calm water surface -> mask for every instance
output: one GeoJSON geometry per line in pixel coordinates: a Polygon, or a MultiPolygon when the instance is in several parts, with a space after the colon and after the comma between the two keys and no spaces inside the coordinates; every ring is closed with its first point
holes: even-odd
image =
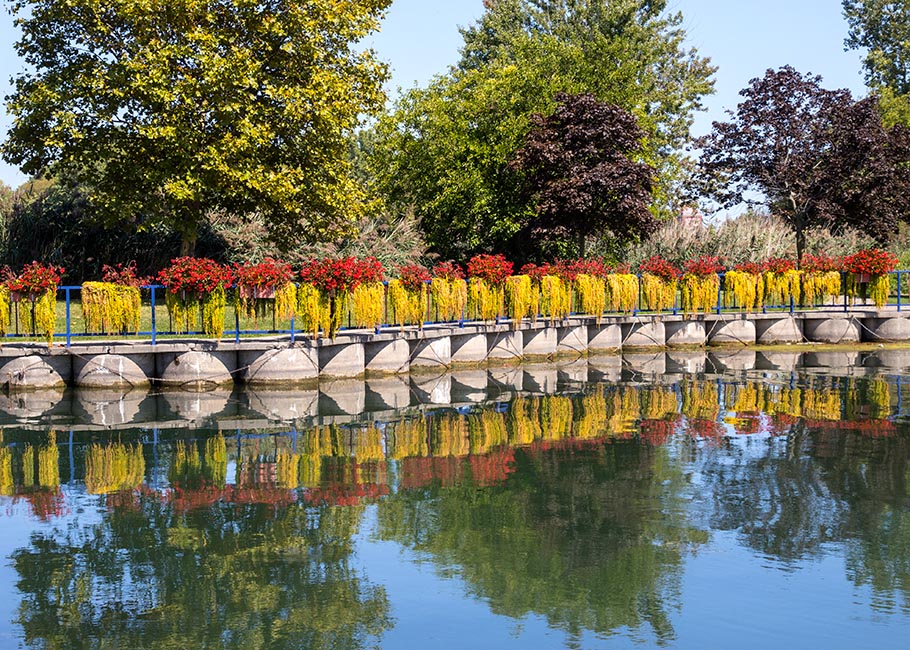
{"type": "Polygon", "coordinates": [[[67,394],[6,401],[0,459],[0,648],[509,648],[738,647],[908,648],[910,622],[910,377],[847,367],[813,372],[628,373],[600,383],[513,369],[524,381],[508,384],[441,378],[443,389],[411,384],[408,407],[361,412],[373,389],[348,383],[308,398],[303,392],[186,397],[142,395],[114,401],[67,394]],[[367,397],[351,416],[342,405],[360,389],[367,397]],[[300,399],[316,400],[306,416],[295,405],[300,399]]]}

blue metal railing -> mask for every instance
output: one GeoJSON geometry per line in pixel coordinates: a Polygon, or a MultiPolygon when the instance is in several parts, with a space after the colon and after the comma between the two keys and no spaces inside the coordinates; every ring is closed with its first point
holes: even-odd
{"type": "MultiPolygon", "coordinates": [[[[202,332],[177,332],[160,329],[158,313],[160,292],[166,289],[161,285],[145,285],[140,288],[147,294],[147,304],[150,308],[150,329],[132,333],[101,333],[84,331],[80,332],[74,331],[73,305],[76,295],[81,293],[82,287],[78,285],[58,286],[58,297],[62,293],[65,307],[63,332],[55,331],[55,337],[62,336],[69,347],[74,338],[92,337],[97,338],[108,336],[150,338],[152,345],[157,345],[160,335],[179,336],[200,336],[202,332]]],[[[224,335],[230,337],[239,342],[241,336],[263,334],[288,334],[292,343],[297,337],[295,318],[291,316],[288,328],[278,328],[273,318],[273,329],[241,329],[241,314],[235,308],[233,329],[224,331],[224,335]]],[[[899,313],[904,307],[902,291],[908,270],[898,270],[890,273],[896,281],[891,284],[898,289],[891,291],[888,306],[894,306],[899,313]]],[[[762,312],[775,311],[794,313],[798,307],[803,310],[836,308],[835,302],[818,305],[800,305],[791,297],[787,305],[762,305],[762,312]]],[[[718,315],[725,313],[741,313],[741,306],[725,304],[724,278],[726,274],[720,273],[716,304],[709,310],[718,315]]],[[[639,293],[638,302],[629,314],[636,315],[643,313],[659,313],[642,309],[641,283],[639,281],[639,293]]],[[[843,312],[850,310],[850,299],[846,291],[846,277],[842,277],[843,312]]],[[[389,322],[388,304],[383,315],[386,322],[374,329],[378,334],[384,328],[399,327],[389,322]]],[[[425,325],[439,322],[437,310],[435,321],[432,306],[428,303],[425,325]]],[[[451,322],[461,327],[471,321],[463,311],[460,318],[451,322]]],[[[678,314],[681,310],[678,293],[670,313],[678,314]]],[[[17,320],[16,333],[6,333],[6,337],[28,337],[29,333],[19,333],[17,320]]]]}

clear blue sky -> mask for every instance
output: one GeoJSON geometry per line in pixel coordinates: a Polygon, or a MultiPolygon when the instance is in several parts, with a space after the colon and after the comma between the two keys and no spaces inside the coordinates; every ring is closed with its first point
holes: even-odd
{"type": "MultiPolygon", "coordinates": [[[[856,94],[865,94],[858,52],[844,52],[843,45],[847,27],[841,15],[840,0],[670,0],[671,9],[682,12],[690,44],[717,66],[715,95],[705,99],[707,111],[697,117],[693,131],[696,136],[708,131],[712,120],[724,119],[724,110],[735,108],[740,90],[767,69],[789,64],[798,70],[822,75],[828,88],[849,88],[856,94]]],[[[368,42],[391,67],[393,75],[389,90],[393,98],[397,88],[423,84],[435,74],[441,73],[457,60],[461,39],[457,28],[472,23],[482,13],[482,0],[394,0],[380,33],[369,38],[368,42]]],[[[11,18],[4,10],[0,18],[0,96],[10,94],[9,79],[21,68],[12,45],[16,37],[11,18]]],[[[11,186],[16,186],[26,179],[15,169],[0,162],[0,180],[11,186]]],[[[0,129],[5,134],[10,120],[4,112],[0,117],[0,129]]]]}

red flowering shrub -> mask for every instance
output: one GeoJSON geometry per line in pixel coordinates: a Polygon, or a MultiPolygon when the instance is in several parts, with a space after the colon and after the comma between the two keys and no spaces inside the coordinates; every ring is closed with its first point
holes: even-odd
{"type": "Polygon", "coordinates": [[[529,263],[522,266],[519,272],[520,275],[526,275],[530,277],[532,281],[538,282],[545,276],[551,274],[552,270],[549,264],[538,265],[531,263],[529,263]]]}
{"type": "Polygon", "coordinates": [[[399,279],[403,287],[409,291],[416,292],[426,288],[426,284],[432,279],[428,270],[424,266],[413,264],[399,267],[398,270],[399,279]]]}
{"type": "Polygon", "coordinates": [[[825,272],[838,271],[842,270],[843,264],[843,260],[839,260],[822,255],[817,256],[809,254],[803,256],[802,265],[802,269],[807,272],[816,272],[821,273],[825,272]]]}
{"type": "Polygon", "coordinates": [[[601,260],[589,260],[579,259],[577,260],[564,260],[558,261],[555,265],[555,273],[563,280],[567,282],[572,282],[581,274],[597,277],[605,277],[611,272],[611,268],[601,260]]]}
{"type": "Polygon", "coordinates": [[[282,261],[268,257],[258,264],[235,264],[233,268],[234,279],[237,285],[252,288],[264,288],[273,289],[284,285],[292,280],[293,275],[290,265],[282,261]]]}
{"type": "Polygon", "coordinates": [[[151,277],[137,275],[136,262],[134,259],[129,264],[125,265],[121,263],[114,265],[103,265],[102,270],[102,282],[123,286],[138,287],[151,284],[155,280],[151,277]]]}
{"type": "Polygon", "coordinates": [[[318,260],[311,260],[303,266],[299,274],[301,279],[328,293],[335,292],[349,292],[362,283],[369,283],[382,281],[384,271],[380,263],[373,256],[360,261],[356,257],[338,258],[329,258],[318,260]]]}
{"type": "Polygon", "coordinates": [[[449,280],[464,279],[464,272],[460,265],[455,262],[447,261],[438,263],[433,267],[432,272],[433,277],[449,280]]]}
{"type": "Polygon", "coordinates": [[[639,267],[640,273],[648,273],[659,277],[665,280],[670,280],[677,279],[681,274],[679,269],[669,262],[661,257],[656,255],[649,258],[640,263],[639,267]]]}
{"type": "Polygon", "coordinates": [[[207,258],[183,257],[173,259],[170,266],[158,273],[158,280],[167,287],[167,291],[175,294],[182,291],[199,295],[203,295],[211,292],[220,286],[225,288],[231,285],[233,278],[230,268],[207,258]]]}
{"type": "Polygon", "coordinates": [[[512,262],[507,261],[502,254],[491,255],[485,254],[481,254],[473,257],[469,260],[467,269],[469,277],[474,277],[482,279],[493,285],[502,285],[508,277],[512,275],[513,267],[512,262]]]}
{"type": "Polygon", "coordinates": [[[844,270],[858,274],[883,275],[895,269],[899,260],[896,256],[886,251],[879,249],[866,249],[853,254],[844,258],[843,262],[844,266],[844,270]]]}
{"type": "Polygon", "coordinates": [[[784,273],[788,271],[796,269],[796,263],[792,260],[780,258],[770,258],[763,263],[762,267],[764,271],[775,273],[784,273]]]}
{"type": "Polygon", "coordinates": [[[758,263],[752,262],[746,262],[738,264],[734,267],[734,270],[745,273],[749,273],[754,275],[758,275],[762,273],[763,269],[762,265],[758,263]]]}
{"type": "Polygon", "coordinates": [[[618,264],[611,268],[611,272],[617,274],[631,274],[631,265],[623,263],[625,264],[618,264]]]}
{"type": "Polygon", "coordinates": [[[707,277],[724,271],[725,267],[722,258],[714,256],[703,256],[695,260],[687,261],[684,268],[685,272],[694,275],[701,277],[707,277]]]}
{"type": "Polygon", "coordinates": [[[25,265],[19,275],[11,278],[7,281],[7,285],[11,291],[32,294],[42,294],[56,289],[60,282],[62,274],[66,271],[63,267],[51,265],[46,266],[36,261],[25,265]]]}

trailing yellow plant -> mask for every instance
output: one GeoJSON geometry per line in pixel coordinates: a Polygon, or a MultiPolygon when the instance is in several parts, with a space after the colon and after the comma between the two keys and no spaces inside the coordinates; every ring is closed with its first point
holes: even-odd
{"type": "Polygon", "coordinates": [[[140,289],[134,286],[125,286],[107,282],[87,282],[82,285],[81,296],[81,308],[87,331],[99,333],[138,332],[140,324],[141,302],[140,289]]]}
{"type": "Polygon", "coordinates": [[[182,295],[168,291],[165,296],[165,301],[167,309],[172,321],[172,327],[175,332],[185,332],[194,330],[198,327],[199,310],[200,304],[195,294],[182,295]]]}
{"type": "Polygon", "coordinates": [[[575,288],[581,308],[581,310],[584,314],[595,316],[597,324],[601,323],[606,307],[606,286],[604,278],[586,274],[578,274],[575,279],[575,288]]]}
{"type": "Polygon", "coordinates": [[[299,466],[301,458],[299,454],[286,450],[278,450],[276,453],[275,463],[276,469],[276,488],[292,490],[298,488],[299,478],[299,466]]]}
{"type": "Polygon", "coordinates": [[[0,495],[7,496],[12,496],[15,492],[15,486],[13,474],[12,457],[12,447],[4,446],[0,448],[0,495]]]}
{"type": "Polygon", "coordinates": [[[388,457],[392,459],[401,459],[413,457],[424,457],[429,455],[427,421],[423,416],[413,418],[404,419],[395,423],[390,429],[387,445],[388,457]]]}
{"type": "Polygon", "coordinates": [[[314,340],[319,337],[320,330],[328,330],[330,317],[330,313],[328,296],[309,283],[301,283],[297,289],[297,319],[301,322],[301,327],[304,331],[311,332],[314,340]]]}
{"type": "Polygon", "coordinates": [[[561,440],[570,437],[572,432],[573,412],[573,407],[571,399],[565,396],[559,396],[547,395],[541,399],[540,414],[542,437],[547,440],[561,440]]]}
{"type": "Polygon", "coordinates": [[[540,313],[552,320],[560,320],[568,317],[571,311],[572,294],[569,287],[558,277],[554,275],[546,275],[540,279],[540,313]]]}
{"type": "Polygon", "coordinates": [[[408,289],[400,279],[389,280],[388,287],[388,300],[391,324],[399,324],[403,327],[407,324],[418,324],[421,329],[428,309],[428,298],[426,286],[422,285],[415,289],[408,289]]]}
{"type": "Polygon", "coordinates": [[[643,273],[641,279],[641,289],[643,308],[647,310],[657,311],[670,310],[674,308],[676,301],[676,297],[678,285],[678,281],[674,279],[668,280],[656,275],[649,273],[643,273]]]}
{"type": "Polygon", "coordinates": [[[295,314],[297,301],[297,288],[293,282],[288,282],[277,288],[275,292],[275,311],[278,318],[286,320],[290,319],[295,314]]]}
{"type": "Polygon", "coordinates": [[[469,444],[467,424],[466,419],[458,414],[448,413],[432,418],[429,441],[430,454],[435,457],[458,457],[467,455],[469,451],[469,444]]]}
{"type": "Polygon", "coordinates": [[[886,305],[890,292],[890,279],[888,275],[872,275],[867,285],[867,296],[872,299],[876,307],[880,308],[886,305]]]}
{"type": "Polygon", "coordinates": [[[86,489],[89,494],[102,494],[138,488],[144,480],[145,466],[141,445],[128,445],[116,442],[107,445],[95,444],[90,445],[87,451],[85,461],[85,481],[86,489]]]}
{"type": "Polygon", "coordinates": [[[684,314],[692,314],[698,312],[708,313],[711,309],[717,305],[718,298],[719,278],[716,274],[703,276],[685,272],[680,282],[680,302],[684,314]]]}
{"type": "Polygon", "coordinates": [[[480,414],[473,414],[468,416],[468,430],[470,454],[484,454],[497,447],[503,446],[508,443],[508,433],[504,414],[491,410],[484,409],[480,414]]]}
{"type": "Polygon", "coordinates": [[[9,329],[11,312],[11,296],[9,288],[4,285],[0,285],[0,336],[6,335],[9,329]]]}
{"type": "Polygon", "coordinates": [[[803,273],[802,278],[802,287],[803,301],[806,305],[811,306],[815,305],[819,301],[823,302],[828,298],[833,298],[837,296],[841,293],[841,273],[837,271],[808,271],[803,273]]]}
{"type": "Polygon", "coordinates": [[[380,326],[384,319],[385,297],[385,286],[380,282],[372,282],[358,285],[352,292],[352,311],[354,323],[356,327],[373,328],[380,326]]]}
{"type": "Polygon", "coordinates": [[[540,400],[535,398],[517,397],[510,406],[509,415],[507,425],[510,445],[528,445],[541,438],[543,433],[540,421],[540,400]]]}
{"type": "Polygon", "coordinates": [[[682,397],[682,413],[689,418],[696,419],[716,420],[720,410],[719,395],[717,387],[713,381],[703,380],[690,380],[683,383],[681,387],[682,397]]]}
{"type": "Polygon", "coordinates": [[[203,296],[201,301],[202,309],[202,327],[204,332],[208,337],[220,339],[223,334],[225,321],[226,299],[226,293],[223,285],[219,285],[203,296]]]}
{"type": "Polygon", "coordinates": [[[438,314],[439,319],[443,321],[451,321],[460,320],[466,312],[468,293],[466,280],[459,278],[434,277],[431,282],[430,290],[433,302],[438,314]]]}
{"type": "Polygon", "coordinates": [[[46,444],[41,446],[38,451],[38,486],[46,488],[52,488],[60,485],[59,462],[59,450],[56,443],[56,432],[52,430],[48,434],[48,440],[46,444]]]}
{"type": "Polygon", "coordinates": [[[723,298],[725,307],[731,308],[735,307],[745,311],[751,311],[759,308],[763,305],[764,297],[764,282],[761,274],[744,270],[732,270],[725,272],[723,298]]]}
{"type": "Polygon", "coordinates": [[[471,318],[482,320],[494,320],[503,314],[504,294],[503,285],[492,284],[482,278],[472,277],[468,283],[468,295],[467,306],[471,318]]]}
{"type": "Polygon", "coordinates": [[[49,345],[52,341],[56,322],[56,289],[51,289],[40,294],[29,296],[23,296],[17,303],[19,322],[23,324],[25,330],[46,339],[49,345]]]}
{"type": "Polygon", "coordinates": [[[611,311],[622,312],[630,312],[637,308],[639,292],[639,281],[636,275],[624,273],[615,273],[608,275],[605,279],[605,300],[607,305],[611,311]]]}
{"type": "Polygon", "coordinates": [[[795,269],[789,269],[780,272],[772,271],[764,271],[763,276],[765,304],[775,306],[788,305],[792,299],[794,303],[799,303],[801,296],[801,272],[795,269]]]}
{"type": "Polygon", "coordinates": [[[517,329],[525,316],[532,316],[533,290],[531,279],[528,275],[519,275],[517,276],[511,276],[506,279],[504,289],[505,305],[508,316],[512,321],[513,328],[517,329]]]}

